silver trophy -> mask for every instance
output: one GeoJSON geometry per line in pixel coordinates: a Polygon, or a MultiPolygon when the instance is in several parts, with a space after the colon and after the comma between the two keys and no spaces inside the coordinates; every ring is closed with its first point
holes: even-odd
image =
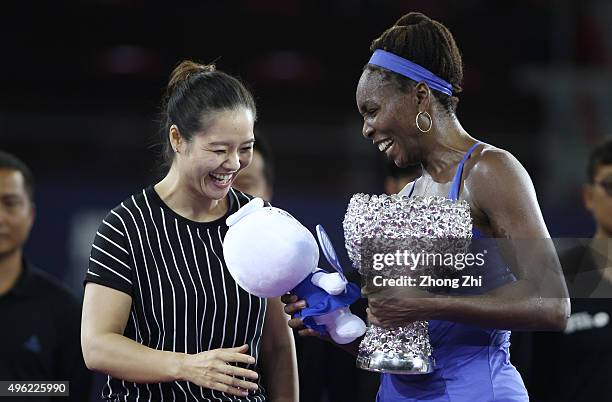
{"type": "MultiPolygon", "coordinates": [[[[343,223],[346,248],[353,265],[362,276],[365,286],[371,286],[375,276],[397,279],[404,277],[426,276],[436,279],[442,279],[458,274],[453,267],[433,264],[403,265],[387,265],[383,271],[374,264],[373,254],[382,255],[399,251],[426,254],[466,252],[469,247],[472,234],[472,223],[469,206],[466,201],[455,201],[438,196],[417,197],[356,194],[351,198],[343,223]]],[[[428,334],[428,321],[419,321],[402,327],[384,328],[370,324],[360,345],[357,360],[357,367],[370,371],[400,374],[424,374],[432,372],[435,366],[428,334]]],[[[440,291],[441,290],[422,288],[419,289],[440,291]]]]}

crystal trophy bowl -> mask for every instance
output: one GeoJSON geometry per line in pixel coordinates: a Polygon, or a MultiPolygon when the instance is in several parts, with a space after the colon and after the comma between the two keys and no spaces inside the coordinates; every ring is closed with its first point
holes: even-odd
{"type": "MultiPolygon", "coordinates": [[[[374,276],[394,278],[428,275],[433,278],[452,276],[457,273],[452,266],[417,264],[388,264],[382,269],[374,263],[374,255],[403,253],[440,254],[466,252],[469,247],[472,231],[472,223],[469,206],[466,201],[456,201],[436,196],[398,196],[356,194],[350,200],[343,223],[346,249],[354,267],[358,270],[366,287],[372,286],[374,276]]],[[[357,367],[370,371],[400,374],[424,374],[432,372],[435,366],[428,334],[428,321],[417,321],[402,327],[384,328],[370,324],[360,345],[357,360],[357,367]]],[[[432,290],[421,286],[420,290],[432,290]]]]}

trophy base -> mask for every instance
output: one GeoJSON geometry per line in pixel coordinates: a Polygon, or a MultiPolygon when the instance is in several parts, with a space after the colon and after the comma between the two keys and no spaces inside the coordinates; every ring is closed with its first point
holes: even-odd
{"type": "Polygon", "coordinates": [[[356,364],[358,368],[374,372],[394,374],[405,375],[427,374],[433,372],[435,367],[435,360],[431,357],[420,355],[402,359],[395,357],[391,357],[381,352],[375,352],[368,356],[358,356],[356,364]]]}

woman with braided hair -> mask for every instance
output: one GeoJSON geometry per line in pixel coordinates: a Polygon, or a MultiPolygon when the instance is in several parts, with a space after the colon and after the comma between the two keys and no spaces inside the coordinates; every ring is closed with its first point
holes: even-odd
{"type": "MultiPolygon", "coordinates": [[[[515,256],[519,270],[510,271],[500,260],[485,269],[495,279],[484,293],[468,295],[446,294],[429,294],[424,297],[398,297],[396,293],[377,292],[368,294],[368,318],[371,323],[384,327],[400,327],[415,321],[428,321],[430,341],[437,366],[431,374],[413,375],[383,374],[377,400],[381,402],[441,401],[529,401],[520,375],[509,361],[509,329],[538,330],[562,330],[565,326],[569,309],[567,293],[557,258],[541,213],[531,179],[525,169],[509,152],[479,141],[465,131],[455,114],[463,76],[461,55],[452,35],[445,26],[420,13],[408,13],[373,42],[370,49],[373,53],[360,78],[356,93],[357,106],[363,118],[363,136],[400,167],[422,165],[422,176],[406,186],[399,194],[407,196],[438,196],[469,203],[473,226],[473,238],[542,239],[546,245],[515,256]],[[554,297],[538,297],[544,282],[554,297]]],[[[303,305],[292,295],[284,296],[285,311],[292,315],[303,305]]],[[[288,324],[304,336],[316,336],[315,332],[305,327],[299,319],[295,318],[288,324]]]]}

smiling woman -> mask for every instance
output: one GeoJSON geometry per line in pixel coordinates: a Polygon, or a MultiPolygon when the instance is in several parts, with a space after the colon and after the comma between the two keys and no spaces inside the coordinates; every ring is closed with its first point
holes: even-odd
{"type": "MultiPolygon", "coordinates": [[[[561,268],[540,210],[534,187],[527,171],[511,153],[473,138],[462,126],[455,112],[463,76],[463,68],[460,52],[451,33],[443,24],[417,12],[411,12],[401,17],[370,44],[372,54],[362,73],[356,91],[357,106],[363,118],[362,134],[400,168],[420,164],[422,175],[398,193],[403,196],[439,197],[445,201],[465,203],[469,205],[473,239],[501,238],[509,241],[521,239],[530,240],[513,246],[514,254],[490,253],[483,270],[486,274],[482,283],[489,282],[491,287],[469,295],[449,292],[448,296],[424,292],[417,297],[411,292],[396,297],[394,292],[363,292],[368,298],[368,318],[371,324],[382,327],[401,327],[416,321],[428,321],[428,331],[437,367],[430,374],[413,376],[387,372],[382,375],[377,402],[438,401],[504,401],[523,402],[529,399],[521,378],[509,361],[509,330],[564,330],[570,306],[561,268]]],[[[410,223],[406,216],[415,212],[404,210],[393,217],[393,226],[386,228],[377,219],[371,220],[379,233],[396,232],[410,223]]],[[[293,314],[303,308],[295,298],[285,296],[287,313],[293,314]]],[[[302,335],[313,336],[298,318],[288,323],[302,335]]],[[[363,238],[367,225],[355,236],[363,238]]],[[[381,216],[386,216],[382,208],[376,212],[381,216]]]]}
{"type": "Polygon", "coordinates": [[[212,67],[184,61],[172,72],[164,107],[166,117],[162,129],[165,146],[165,163],[170,169],[161,181],[128,198],[108,214],[98,229],[92,248],[84,298],[81,342],[86,363],[90,369],[109,374],[102,396],[107,400],[118,401],[150,400],[233,401],[297,401],[297,377],[293,339],[279,300],[260,298],[249,294],[236,284],[225,265],[222,246],[227,229],[225,219],[253,198],[232,188],[236,174],[251,163],[256,113],[253,97],[239,80],[212,67]],[[263,353],[265,362],[259,363],[263,353]]]}

